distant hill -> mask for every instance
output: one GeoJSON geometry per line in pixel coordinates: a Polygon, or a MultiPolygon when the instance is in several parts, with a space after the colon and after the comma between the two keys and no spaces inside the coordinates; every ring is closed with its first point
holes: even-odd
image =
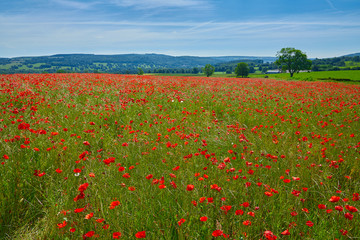
{"type": "Polygon", "coordinates": [[[360,68],[360,53],[353,53],[355,54],[351,54],[344,56],[331,58],[315,59],[312,62],[312,70],[315,71],[326,71],[347,70],[359,70],[360,68]]]}
{"type": "Polygon", "coordinates": [[[212,64],[212,65],[239,60],[260,60],[266,62],[271,62],[275,61],[276,57],[231,56],[211,57],[181,56],[172,56],[160,54],[132,54],[110,55],[80,54],[58,54],[50,56],[28,57],[0,58],[0,73],[27,73],[56,72],[60,70],[68,72],[96,72],[119,73],[136,73],[140,67],[146,72],[156,69],[184,69],[199,68],[203,67],[207,64],[212,64]]]}
{"type": "Polygon", "coordinates": [[[345,55],[342,57],[351,57],[360,56],[360,53],[355,53],[351,54],[345,55]]]}

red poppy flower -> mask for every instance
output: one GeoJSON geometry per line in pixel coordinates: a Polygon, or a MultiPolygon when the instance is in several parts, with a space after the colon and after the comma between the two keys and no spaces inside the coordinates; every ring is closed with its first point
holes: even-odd
{"type": "Polygon", "coordinates": [[[248,212],[247,214],[250,216],[255,217],[255,213],[253,212],[248,212]]]}
{"type": "Polygon", "coordinates": [[[345,205],[345,207],[348,211],[353,212],[358,212],[358,209],[356,207],[348,205],[345,205]]]}
{"type": "Polygon", "coordinates": [[[345,219],[346,218],[350,220],[352,220],[354,216],[353,215],[349,213],[345,213],[344,217],[345,215],[345,219]]]}
{"type": "Polygon", "coordinates": [[[137,238],[145,238],[146,236],[146,232],[145,231],[141,231],[135,234],[136,239],[137,238]]]}
{"type": "Polygon", "coordinates": [[[84,235],[84,236],[89,238],[93,236],[95,233],[94,231],[90,231],[88,232],[84,235]]]}
{"type": "Polygon", "coordinates": [[[267,192],[263,193],[269,197],[270,197],[274,195],[270,192],[266,191],[267,192]]]}
{"type": "Polygon", "coordinates": [[[178,221],[178,225],[181,226],[186,220],[182,218],[178,221]]]}
{"type": "Polygon", "coordinates": [[[214,237],[218,237],[223,235],[223,231],[221,230],[215,230],[214,232],[213,230],[212,236],[214,237]]]}
{"type": "Polygon", "coordinates": [[[352,201],[359,201],[360,199],[360,194],[358,193],[354,193],[353,196],[352,201]]]}
{"type": "Polygon", "coordinates": [[[94,213],[92,212],[88,214],[85,216],[85,219],[91,219],[93,217],[94,213]]]}
{"type": "Polygon", "coordinates": [[[251,221],[247,220],[243,222],[243,225],[248,226],[249,226],[251,225],[251,221]]]}
{"type": "Polygon", "coordinates": [[[108,208],[113,209],[121,203],[118,201],[113,201],[110,205],[110,207],[108,208]]]}
{"type": "Polygon", "coordinates": [[[244,211],[242,210],[236,210],[235,213],[235,215],[243,215],[244,213],[244,211]]]}
{"type": "Polygon", "coordinates": [[[228,205],[223,205],[225,206],[222,206],[219,208],[225,212],[226,215],[230,209],[231,211],[232,206],[228,205]]]}
{"type": "Polygon", "coordinates": [[[338,202],[340,199],[340,197],[338,196],[333,196],[328,200],[331,202],[338,202]]]}
{"type": "Polygon", "coordinates": [[[192,191],[194,189],[194,185],[187,185],[186,191],[187,190],[188,191],[192,191]]]}
{"type": "Polygon", "coordinates": [[[83,192],[86,190],[89,185],[88,183],[83,183],[85,184],[80,185],[78,189],[78,191],[83,192]]]}
{"type": "Polygon", "coordinates": [[[348,234],[348,231],[343,229],[338,230],[340,231],[343,236],[344,234],[344,236],[348,234]]]}
{"type": "Polygon", "coordinates": [[[306,208],[302,208],[302,211],[308,213],[309,213],[309,210],[306,208]]]}
{"type": "Polygon", "coordinates": [[[125,173],[125,175],[124,173],[122,177],[126,178],[130,178],[130,174],[129,173],[125,173]]]}
{"type": "Polygon", "coordinates": [[[113,239],[119,239],[121,237],[121,233],[119,232],[114,232],[113,235],[113,239]]]}
{"type": "Polygon", "coordinates": [[[204,222],[207,221],[208,217],[206,216],[202,216],[204,217],[200,217],[200,221],[204,222]]]}
{"type": "Polygon", "coordinates": [[[75,209],[74,212],[77,213],[83,212],[85,208],[77,208],[79,209],[75,209]]]}
{"type": "Polygon", "coordinates": [[[176,189],[177,187],[176,183],[173,181],[170,182],[170,183],[173,188],[176,189]]]}
{"type": "Polygon", "coordinates": [[[264,235],[267,240],[276,240],[277,238],[278,237],[274,235],[271,231],[268,230],[264,232],[264,235]]]}
{"type": "Polygon", "coordinates": [[[313,222],[309,221],[307,221],[306,224],[307,226],[311,227],[315,224],[313,222]]]}
{"type": "Polygon", "coordinates": [[[319,204],[318,207],[320,209],[326,209],[326,205],[322,204],[319,204]]]}
{"type": "Polygon", "coordinates": [[[293,216],[293,217],[297,215],[298,215],[298,213],[294,211],[292,213],[291,211],[291,216],[293,216]]]}
{"type": "Polygon", "coordinates": [[[57,224],[57,226],[60,230],[60,228],[64,228],[67,224],[67,222],[65,220],[61,223],[57,224]]]}
{"type": "Polygon", "coordinates": [[[341,206],[335,206],[335,210],[342,211],[343,211],[343,207],[341,206]]]}

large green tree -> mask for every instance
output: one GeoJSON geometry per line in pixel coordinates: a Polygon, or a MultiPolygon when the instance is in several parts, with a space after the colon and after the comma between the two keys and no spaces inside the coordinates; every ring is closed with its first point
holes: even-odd
{"type": "Polygon", "coordinates": [[[212,75],[214,73],[215,69],[215,67],[210,64],[206,64],[203,70],[204,74],[208,77],[212,75]]]}
{"type": "Polygon", "coordinates": [[[244,77],[248,76],[249,72],[249,67],[247,63],[241,62],[242,63],[238,63],[236,69],[235,67],[235,71],[236,77],[240,77],[238,76],[244,77]]]}
{"type": "Polygon", "coordinates": [[[274,63],[279,66],[283,71],[289,71],[291,77],[293,77],[293,73],[297,73],[301,70],[307,70],[311,69],[312,61],[307,59],[307,55],[301,51],[297,49],[293,48],[282,48],[276,55],[278,59],[274,63]]]}

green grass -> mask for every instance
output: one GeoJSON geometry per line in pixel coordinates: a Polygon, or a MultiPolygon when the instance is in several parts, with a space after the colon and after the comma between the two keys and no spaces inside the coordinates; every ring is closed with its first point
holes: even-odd
{"type": "MultiPolygon", "coordinates": [[[[342,70],[338,71],[324,71],[314,72],[306,73],[308,72],[300,73],[295,73],[291,79],[290,74],[286,73],[274,74],[262,74],[258,73],[254,74],[249,74],[248,78],[263,78],[267,77],[272,79],[287,80],[313,81],[337,81],[351,83],[355,83],[360,82],[360,70],[342,70]]],[[[154,74],[147,74],[145,75],[162,76],[199,76],[197,77],[205,76],[201,73],[197,74],[185,73],[158,73],[154,74]]],[[[225,72],[216,72],[210,77],[215,77],[234,78],[236,77],[234,73],[230,74],[226,74],[225,72]]]]}
{"type": "Polygon", "coordinates": [[[274,74],[253,74],[249,75],[249,77],[256,78],[265,78],[263,77],[267,76],[270,78],[278,79],[295,80],[317,81],[327,80],[340,81],[344,81],[344,79],[348,79],[351,81],[355,82],[360,81],[360,70],[343,70],[339,71],[327,71],[311,72],[309,73],[305,72],[299,73],[295,73],[293,77],[291,78],[290,79],[290,74],[286,73],[274,74]]]}

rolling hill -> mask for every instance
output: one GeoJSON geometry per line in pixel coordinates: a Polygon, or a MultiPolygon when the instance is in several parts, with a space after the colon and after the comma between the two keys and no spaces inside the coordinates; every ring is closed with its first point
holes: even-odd
{"type": "Polygon", "coordinates": [[[138,68],[142,68],[145,72],[150,70],[151,72],[155,69],[190,69],[196,67],[200,68],[208,64],[212,64],[213,65],[238,60],[259,60],[267,62],[272,62],[276,58],[272,57],[234,56],[208,57],[184,56],[172,56],[160,54],[132,54],[110,55],[80,54],[59,54],[50,56],[28,57],[0,58],[0,73],[27,73],[56,72],[60,70],[71,72],[96,72],[119,73],[134,73],[138,71],[138,68]]]}

